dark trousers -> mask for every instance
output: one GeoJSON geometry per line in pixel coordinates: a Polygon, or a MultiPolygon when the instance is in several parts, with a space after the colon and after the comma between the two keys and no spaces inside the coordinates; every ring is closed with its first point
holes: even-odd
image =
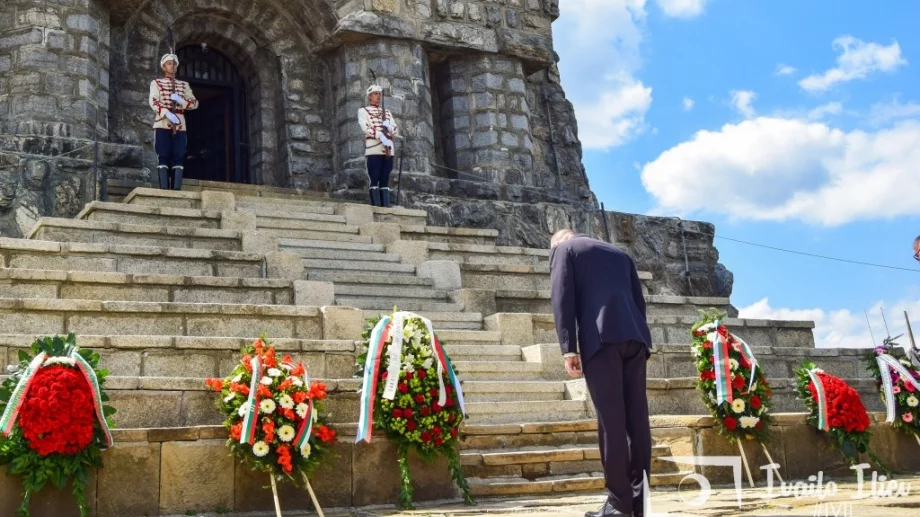
{"type": "Polygon", "coordinates": [[[370,182],[370,188],[388,188],[390,174],[392,173],[394,162],[393,156],[377,155],[367,155],[366,160],[367,171],[370,182]]]}
{"type": "Polygon", "coordinates": [[[583,366],[586,383],[598,415],[598,433],[600,454],[610,501],[616,509],[628,515],[635,511],[637,515],[641,515],[643,496],[642,490],[644,475],[650,475],[651,455],[651,434],[646,389],[646,368],[648,349],[643,343],[631,341],[626,343],[602,346],[583,366]]]}
{"type": "Polygon", "coordinates": [[[184,162],[187,150],[187,133],[183,131],[178,132],[174,135],[170,129],[155,129],[155,151],[158,157],[158,171],[161,190],[172,188],[177,190],[181,189],[181,183],[184,170],[184,162]]]}

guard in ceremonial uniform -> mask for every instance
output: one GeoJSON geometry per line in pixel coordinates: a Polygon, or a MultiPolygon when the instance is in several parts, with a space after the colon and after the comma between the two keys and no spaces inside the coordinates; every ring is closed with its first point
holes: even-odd
{"type": "Polygon", "coordinates": [[[389,177],[393,169],[394,161],[394,139],[398,134],[398,128],[391,112],[382,106],[382,88],[375,83],[367,89],[367,99],[369,104],[359,109],[358,114],[358,121],[365,138],[365,152],[367,172],[370,180],[370,198],[372,206],[390,207],[389,177]]]}
{"type": "Polygon", "coordinates": [[[155,133],[155,150],[158,156],[158,167],[159,185],[161,189],[181,190],[187,144],[186,124],[184,112],[198,108],[198,104],[188,83],[175,78],[179,62],[178,58],[173,52],[163,56],[160,63],[165,77],[153,80],[150,85],[149,105],[156,113],[153,126],[155,133]]]}

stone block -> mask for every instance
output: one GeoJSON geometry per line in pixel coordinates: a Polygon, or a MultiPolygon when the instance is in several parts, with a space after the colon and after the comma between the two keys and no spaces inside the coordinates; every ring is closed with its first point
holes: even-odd
{"type": "Polygon", "coordinates": [[[426,241],[408,240],[397,240],[387,245],[386,249],[386,253],[400,256],[402,263],[407,264],[418,265],[428,261],[429,257],[428,243],[426,241]]]}
{"type": "MultiPolygon", "coordinates": [[[[353,493],[356,489],[352,483],[355,469],[355,460],[362,461],[361,458],[355,458],[353,450],[355,446],[352,439],[343,438],[331,447],[330,454],[320,467],[314,472],[311,481],[318,500],[321,506],[329,508],[341,508],[353,506],[353,493]]],[[[360,468],[373,470],[374,466],[361,462],[360,468]]]]}
{"type": "MultiPolygon", "coordinates": [[[[381,476],[377,466],[384,465],[397,466],[396,446],[388,440],[381,439],[369,444],[363,442],[354,446],[353,486],[362,488],[354,491],[353,506],[364,506],[378,504],[389,504],[398,499],[399,485],[398,476],[381,476]]],[[[430,464],[421,461],[413,451],[409,453],[409,465],[415,491],[414,496],[416,501],[450,499],[456,497],[456,490],[450,478],[445,458],[441,457],[430,464]]]]}
{"type": "Polygon", "coordinates": [[[112,405],[118,410],[116,420],[120,427],[137,428],[168,425],[173,426],[180,426],[179,415],[181,411],[181,394],[176,392],[140,391],[135,390],[125,391],[108,389],[108,393],[112,400],[112,405]]]}
{"type": "Polygon", "coordinates": [[[253,231],[251,232],[243,232],[241,246],[241,250],[246,252],[261,253],[278,252],[278,240],[276,236],[266,234],[262,232],[253,231]]]}
{"type": "Polygon", "coordinates": [[[265,254],[266,268],[266,274],[268,278],[273,278],[291,280],[300,280],[304,278],[304,267],[301,259],[298,255],[291,253],[274,251],[265,254]]]}
{"type": "Polygon", "coordinates": [[[374,222],[374,208],[369,205],[363,205],[346,204],[336,207],[336,214],[344,216],[346,220],[347,225],[360,227],[366,224],[374,222]]]}
{"type": "MultiPolygon", "coordinates": [[[[79,513],[73,499],[72,486],[69,482],[62,490],[57,489],[49,481],[39,493],[34,495],[29,509],[33,517],[78,517],[79,513]]],[[[0,471],[0,515],[7,516],[13,516],[21,500],[22,494],[22,484],[18,476],[14,477],[7,476],[5,468],[0,471]]],[[[90,471],[85,494],[86,501],[89,508],[89,515],[95,515],[96,501],[96,485],[97,475],[96,471],[90,471]]]]}
{"type": "Polygon", "coordinates": [[[163,444],[161,455],[160,488],[160,512],[167,514],[180,514],[190,511],[226,511],[234,506],[234,482],[235,460],[230,456],[223,440],[203,440],[195,442],[169,442],[163,444]]]}
{"type": "Polygon", "coordinates": [[[496,313],[497,309],[495,290],[479,289],[459,289],[451,293],[451,300],[455,303],[462,304],[464,312],[476,312],[480,313],[484,316],[488,316],[496,313]]]}
{"type": "Polygon", "coordinates": [[[322,307],[323,325],[323,330],[322,339],[329,340],[345,339],[346,340],[359,340],[364,330],[365,322],[363,311],[359,309],[344,307],[326,306],[322,307]]]}
{"type": "Polygon", "coordinates": [[[256,231],[256,214],[252,213],[232,211],[233,210],[223,210],[221,214],[220,229],[229,230],[239,230],[245,232],[256,231]]]}
{"type": "Polygon", "coordinates": [[[521,314],[499,313],[484,318],[486,330],[501,332],[501,345],[509,345],[524,346],[531,345],[535,342],[534,333],[534,324],[531,314],[521,314]]]}
{"type": "Polygon", "coordinates": [[[296,280],[293,282],[294,302],[295,305],[302,305],[319,307],[335,305],[334,284],[330,282],[296,280]]]}
{"type": "Polygon", "coordinates": [[[462,277],[459,264],[457,262],[446,260],[434,260],[421,263],[417,267],[417,276],[421,278],[427,278],[433,281],[432,288],[440,290],[451,291],[462,288],[462,277]]]}
{"type": "Polygon", "coordinates": [[[230,192],[202,191],[200,206],[201,210],[212,211],[231,211],[236,209],[235,200],[235,195],[230,192]]]}
{"type": "Polygon", "coordinates": [[[373,242],[379,244],[388,245],[401,239],[401,232],[400,225],[393,223],[372,222],[364,224],[360,228],[360,234],[364,236],[369,236],[373,238],[373,242]]]}
{"type": "MultiPolygon", "coordinates": [[[[811,475],[815,475],[820,471],[824,471],[827,479],[827,474],[849,472],[848,465],[843,454],[836,450],[832,450],[828,438],[811,426],[799,424],[795,425],[774,427],[774,436],[781,433],[784,452],[785,464],[781,470],[785,478],[796,479],[804,479],[811,475]]],[[[776,461],[784,461],[779,459],[774,456],[776,461]]]]}

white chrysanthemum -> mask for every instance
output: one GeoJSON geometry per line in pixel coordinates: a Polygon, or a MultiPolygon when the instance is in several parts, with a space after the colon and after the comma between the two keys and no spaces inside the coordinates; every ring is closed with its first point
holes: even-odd
{"type": "Polygon", "coordinates": [[[433,365],[433,358],[428,357],[425,361],[423,361],[422,365],[425,370],[431,369],[433,365]]]}
{"type": "Polygon", "coordinates": [[[912,407],[916,407],[920,404],[920,400],[916,397],[912,395],[907,398],[907,402],[908,406],[912,407]]]}
{"type": "Polygon", "coordinates": [[[308,458],[310,456],[311,452],[311,448],[310,444],[308,442],[304,443],[300,450],[301,454],[304,458],[308,458]]]}
{"type": "Polygon", "coordinates": [[[737,399],[732,402],[731,408],[732,407],[733,412],[738,413],[742,413],[745,409],[746,405],[744,401],[741,399],[737,399]]]}
{"type": "Polygon", "coordinates": [[[299,377],[291,377],[293,385],[296,387],[301,387],[305,384],[304,383],[299,377]]]}
{"type": "Polygon", "coordinates": [[[281,368],[287,371],[290,371],[294,369],[295,368],[291,365],[285,363],[281,365],[281,368]]]}
{"type": "Polygon", "coordinates": [[[241,373],[234,377],[231,382],[235,383],[239,383],[241,382],[243,378],[243,374],[241,373]]]}
{"type": "Polygon", "coordinates": [[[277,377],[281,376],[283,372],[279,369],[275,368],[269,368],[267,374],[271,377],[277,377]]]}
{"type": "Polygon", "coordinates": [[[260,409],[261,413],[268,414],[272,414],[276,409],[276,405],[273,399],[266,399],[261,401],[260,405],[260,409]]]}
{"type": "Polygon", "coordinates": [[[76,363],[74,359],[70,357],[48,357],[43,363],[44,366],[59,365],[71,366],[72,367],[76,365],[76,363]]]}
{"type": "Polygon", "coordinates": [[[265,376],[261,378],[260,383],[263,385],[269,386],[271,385],[273,381],[271,377],[265,376]]]}
{"type": "Polygon", "coordinates": [[[705,332],[709,332],[716,329],[717,328],[715,322],[710,322],[699,327],[697,331],[705,332]]]}
{"type": "Polygon", "coordinates": [[[740,365],[738,361],[732,358],[733,359],[730,359],[731,370],[733,370],[733,371],[738,369],[740,365]]]}
{"type": "Polygon", "coordinates": [[[285,409],[290,409],[294,408],[295,403],[289,395],[285,394],[279,398],[278,402],[281,407],[285,409]]]}
{"type": "Polygon", "coordinates": [[[246,413],[250,410],[250,405],[249,401],[245,401],[240,407],[238,411],[239,416],[241,417],[245,417],[246,413]]]}
{"type": "Polygon", "coordinates": [[[747,416],[739,418],[739,423],[742,428],[754,428],[760,420],[758,417],[747,416]]]}
{"type": "Polygon", "coordinates": [[[229,403],[234,399],[235,399],[237,395],[236,392],[230,392],[230,394],[226,397],[223,399],[225,403],[229,403]]]}
{"type": "Polygon", "coordinates": [[[302,419],[306,417],[309,408],[308,404],[305,403],[301,403],[296,406],[296,412],[298,416],[302,419]]]}
{"type": "Polygon", "coordinates": [[[257,441],[253,446],[252,450],[254,455],[258,457],[264,457],[270,452],[270,448],[265,442],[261,441],[257,441]]]}
{"type": "Polygon", "coordinates": [[[289,425],[285,425],[280,427],[278,431],[278,436],[281,441],[286,443],[291,441],[295,438],[296,433],[293,427],[289,425]]]}

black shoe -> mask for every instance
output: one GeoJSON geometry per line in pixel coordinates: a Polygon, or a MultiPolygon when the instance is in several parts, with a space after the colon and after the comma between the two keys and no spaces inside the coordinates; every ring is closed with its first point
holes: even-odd
{"type": "Polygon", "coordinates": [[[379,188],[373,187],[369,189],[371,202],[371,206],[381,206],[381,198],[379,188]]]}
{"type": "Polygon", "coordinates": [[[178,166],[173,167],[173,175],[172,190],[181,190],[182,183],[184,170],[184,167],[178,166]]]}
{"type": "Polygon", "coordinates": [[[163,190],[169,190],[169,170],[168,166],[163,166],[158,166],[158,174],[159,188],[163,190]]]}
{"type": "Polygon", "coordinates": [[[380,207],[390,207],[390,190],[387,186],[380,189],[381,200],[380,207]]]}
{"type": "Polygon", "coordinates": [[[618,511],[608,499],[597,511],[590,511],[585,513],[585,517],[604,517],[631,516],[631,514],[628,514],[618,511]]]}

